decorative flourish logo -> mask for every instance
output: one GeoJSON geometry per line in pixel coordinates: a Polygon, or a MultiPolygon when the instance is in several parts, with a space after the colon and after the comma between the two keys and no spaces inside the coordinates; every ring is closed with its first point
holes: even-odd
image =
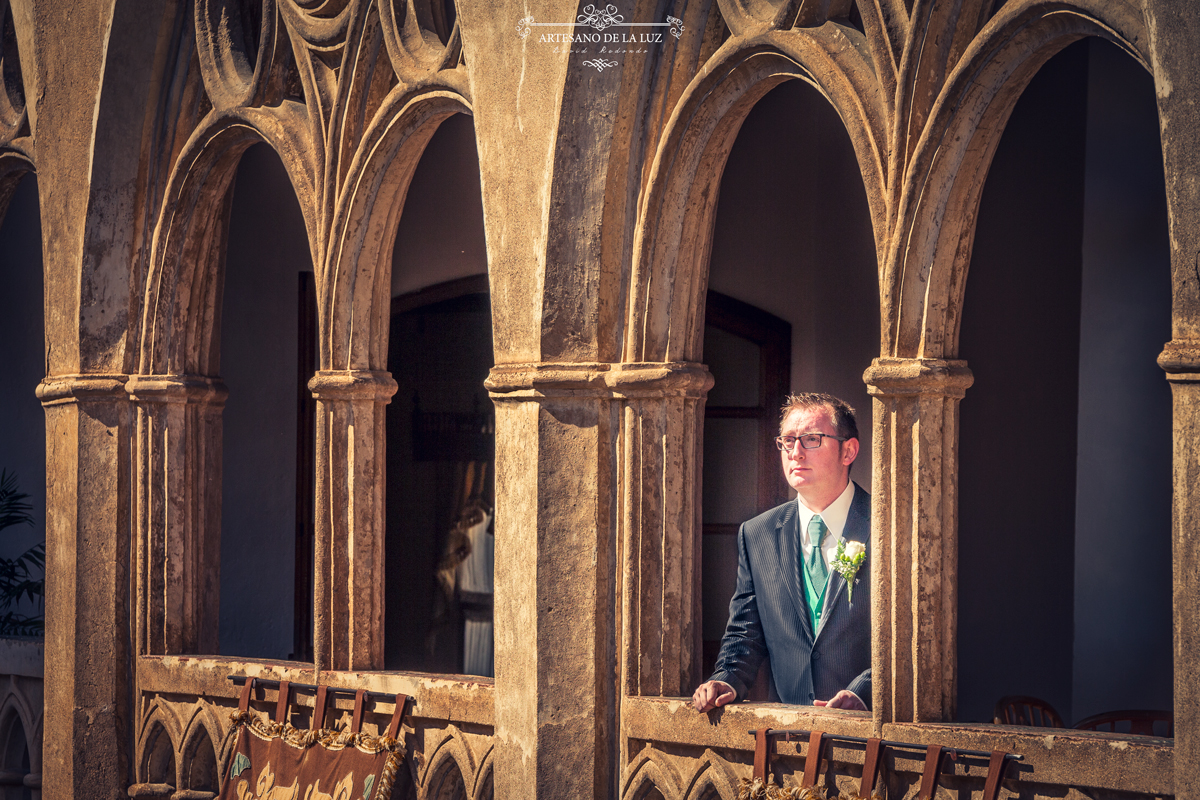
{"type": "Polygon", "coordinates": [[[619,62],[602,59],[590,59],[592,60],[582,61],[583,65],[594,67],[598,72],[602,72],[605,68],[609,68],[617,66],[619,62]]]}
{"type": "Polygon", "coordinates": [[[602,10],[598,10],[592,5],[585,6],[583,13],[577,16],[576,24],[589,26],[597,30],[602,31],[610,27],[623,23],[624,17],[618,13],[615,5],[609,4],[602,10]]]}

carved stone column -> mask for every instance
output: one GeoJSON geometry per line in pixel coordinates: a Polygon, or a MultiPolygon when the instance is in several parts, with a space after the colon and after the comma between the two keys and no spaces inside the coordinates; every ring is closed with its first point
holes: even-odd
{"type": "Polygon", "coordinates": [[[623,401],[620,482],[622,511],[621,536],[623,550],[622,589],[622,685],[624,694],[638,696],[688,696],[693,692],[701,643],[699,629],[701,520],[699,499],[703,464],[701,439],[704,399],[714,380],[704,365],[692,363],[644,363],[616,365],[607,382],[623,401]]]}
{"type": "Polygon", "coordinates": [[[131,377],[124,387],[136,405],[136,594],[137,598],[136,653],[145,654],[218,653],[219,622],[222,448],[222,412],[228,391],[221,382],[201,375],[169,376],[144,375],[131,377]]]}
{"type": "Polygon", "coordinates": [[[614,794],[617,638],[615,566],[618,562],[616,530],[617,498],[614,482],[620,415],[604,383],[606,364],[543,363],[494,366],[486,383],[496,406],[496,494],[497,498],[495,572],[495,797],[499,800],[569,797],[604,798],[614,794]]]}
{"type": "Polygon", "coordinates": [[[374,670],[383,669],[384,557],[385,513],[385,408],[398,386],[387,371],[318,371],[308,384],[317,402],[314,611],[314,658],[317,670],[374,670]]]}
{"type": "Polygon", "coordinates": [[[130,607],[130,449],[131,407],[124,389],[125,375],[49,375],[36,391],[45,409],[47,442],[45,660],[45,717],[43,737],[44,796],[50,798],[123,796],[131,778],[132,678],[128,636],[130,607]]]}
{"type": "Polygon", "coordinates": [[[1172,339],[1157,360],[1171,385],[1173,401],[1173,493],[1172,534],[1173,560],[1174,689],[1176,797],[1200,797],[1200,783],[1195,776],[1195,765],[1200,763],[1200,575],[1196,568],[1200,561],[1200,340],[1172,339]]]}
{"type": "Polygon", "coordinates": [[[621,689],[634,694],[679,694],[692,677],[699,538],[696,499],[701,466],[696,434],[703,395],[711,385],[711,375],[699,364],[539,364],[495,366],[487,382],[497,409],[497,524],[495,632],[496,674],[496,798],[615,797],[618,772],[617,708],[621,689]]]}
{"type": "Polygon", "coordinates": [[[963,361],[880,357],[863,375],[873,399],[874,432],[873,453],[877,476],[873,486],[872,543],[876,566],[872,571],[874,714],[878,723],[952,720],[955,712],[956,689],[955,678],[957,607],[957,479],[958,403],[974,379],[963,361]]]}

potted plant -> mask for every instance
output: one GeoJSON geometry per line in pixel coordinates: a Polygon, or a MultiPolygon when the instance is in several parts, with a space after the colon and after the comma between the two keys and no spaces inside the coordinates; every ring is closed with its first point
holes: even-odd
{"type": "MultiPolygon", "coordinates": [[[[44,608],[45,541],[33,545],[15,558],[0,558],[0,636],[42,636],[44,632],[44,613],[28,616],[17,612],[16,608],[24,597],[35,604],[39,610],[44,608]]],[[[15,474],[0,469],[0,532],[21,524],[33,526],[32,506],[28,501],[29,495],[19,491],[15,474]]]]}

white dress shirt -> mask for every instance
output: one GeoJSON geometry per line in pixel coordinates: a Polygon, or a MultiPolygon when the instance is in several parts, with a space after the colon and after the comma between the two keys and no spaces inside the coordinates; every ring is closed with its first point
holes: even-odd
{"type": "MultiPolygon", "coordinates": [[[[838,543],[842,538],[854,494],[854,481],[848,481],[845,489],[830,505],[820,512],[815,512],[806,506],[798,494],[796,499],[798,511],[798,526],[800,534],[800,544],[805,564],[812,558],[813,545],[808,532],[809,523],[814,515],[819,515],[828,530],[821,547],[822,556],[827,566],[831,562],[836,553],[838,543]]],[[[831,593],[827,591],[823,600],[822,619],[827,611],[831,593]]]]}

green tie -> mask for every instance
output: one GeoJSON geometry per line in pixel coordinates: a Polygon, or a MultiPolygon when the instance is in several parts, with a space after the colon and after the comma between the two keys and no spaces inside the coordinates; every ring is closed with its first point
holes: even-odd
{"type": "Polygon", "coordinates": [[[806,566],[808,582],[808,597],[810,609],[811,621],[815,632],[821,616],[821,607],[829,575],[829,571],[821,553],[821,543],[829,530],[819,515],[814,515],[810,520],[807,531],[812,547],[812,554],[806,566]]]}

